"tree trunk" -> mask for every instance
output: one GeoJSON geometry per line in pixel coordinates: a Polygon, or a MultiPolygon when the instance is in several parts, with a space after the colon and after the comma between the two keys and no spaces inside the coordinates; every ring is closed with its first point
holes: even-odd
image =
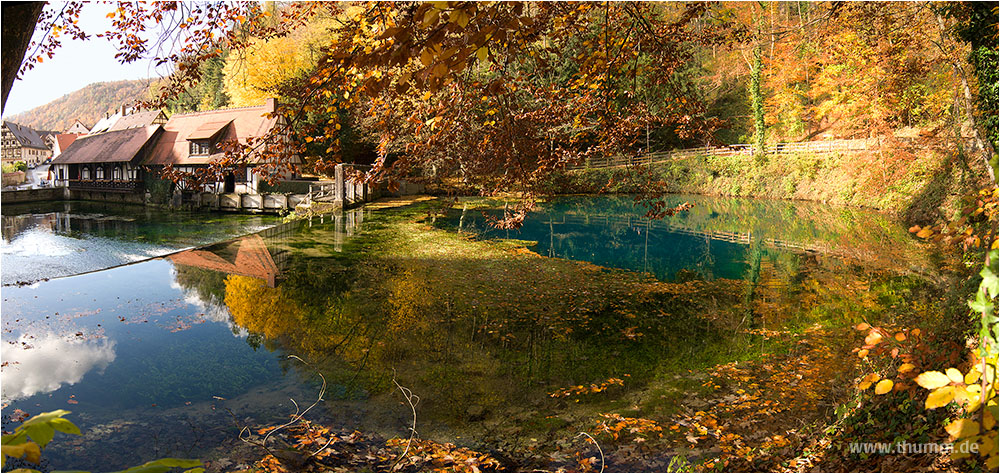
{"type": "MultiPolygon", "coordinates": [[[[949,57],[953,69],[961,84],[961,97],[964,104],[963,109],[964,122],[972,129],[974,142],[973,153],[979,156],[985,164],[992,184],[997,184],[996,171],[992,163],[996,154],[991,141],[986,139],[985,133],[974,115],[974,106],[972,94],[965,72],[956,58],[949,57]]],[[[947,31],[943,18],[939,14],[936,17],[943,40],[947,31]]]]}
{"type": "Polygon", "coordinates": [[[2,32],[0,38],[4,46],[4,53],[2,57],[2,102],[0,102],[0,112],[5,108],[5,104],[15,79],[23,61],[24,56],[29,44],[39,17],[46,2],[2,2],[2,32]]]}

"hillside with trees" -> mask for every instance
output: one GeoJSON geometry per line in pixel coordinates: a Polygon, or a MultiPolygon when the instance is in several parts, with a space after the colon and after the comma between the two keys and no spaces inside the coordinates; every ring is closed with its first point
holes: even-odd
{"type": "Polygon", "coordinates": [[[116,109],[121,105],[148,98],[149,80],[125,80],[119,81],[94,83],[46,104],[18,114],[9,116],[7,120],[41,130],[65,130],[72,125],[75,120],[79,120],[88,126],[94,125],[106,112],[116,109]]]}

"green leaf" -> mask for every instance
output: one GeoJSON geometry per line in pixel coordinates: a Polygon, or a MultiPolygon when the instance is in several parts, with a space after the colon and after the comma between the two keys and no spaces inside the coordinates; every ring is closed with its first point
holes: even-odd
{"type": "MultiPolygon", "coordinates": [[[[139,466],[135,466],[120,472],[143,473],[158,473],[167,472],[174,468],[195,468],[202,467],[202,461],[195,459],[164,458],[152,461],[139,466]]],[[[189,471],[192,472],[199,472],[197,471],[189,471]]]]}
{"type": "Polygon", "coordinates": [[[50,423],[38,423],[30,425],[30,426],[26,424],[21,427],[34,442],[44,449],[54,436],[55,430],[50,423]]]}
{"type": "Polygon", "coordinates": [[[61,418],[53,419],[49,424],[57,431],[69,434],[81,435],[82,434],[79,428],[74,424],[68,420],[61,418]]]}
{"type": "Polygon", "coordinates": [[[991,300],[981,291],[977,291],[976,295],[976,299],[968,302],[969,307],[974,311],[978,313],[984,313],[988,314],[992,313],[993,305],[991,300]]]}

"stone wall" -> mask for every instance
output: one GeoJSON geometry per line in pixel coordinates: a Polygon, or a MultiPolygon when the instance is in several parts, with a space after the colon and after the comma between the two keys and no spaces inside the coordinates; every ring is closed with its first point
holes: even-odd
{"type": "Polygon", "coordinates": [[[2,191],[2,195],[0,195],[0,200],[4,204],[9,204],[26,202],[47,201],[54,201],[70,199],[67,188],[55,187],[57,188],[48,188],[2,191]]]}
{"type": "Polygon", "coordinates": [[[21,184],[26,181],[26,176],[25,172],[21,171],[18,171],[10,173],[2,173],[2,187],[13,186],[21,184]]]}

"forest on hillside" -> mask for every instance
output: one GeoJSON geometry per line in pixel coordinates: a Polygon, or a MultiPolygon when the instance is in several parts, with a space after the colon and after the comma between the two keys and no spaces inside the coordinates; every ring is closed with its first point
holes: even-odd
{"type": "Polygon", "coordinates": [[[90,128],[106,113],[118,109],[121,105],[148,98],[149,80],[124,80],[122,81],[102,82],[91,84],[51,102],[24,112],[9,116],[7,120],[31,127],[37,130],[47,130],[66,131],[77,119],[90,128]]]}

